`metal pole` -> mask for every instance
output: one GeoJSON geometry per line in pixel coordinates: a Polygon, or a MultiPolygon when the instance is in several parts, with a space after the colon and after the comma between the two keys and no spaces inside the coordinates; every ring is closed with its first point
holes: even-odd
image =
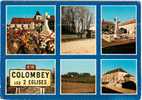
{"type": "Polygon", "coordinates": [[[42,94],[42,88],[40,86],[40,94],[42,94]]]}
{"type": "Polygon", "coordinates": [[[16,94],[19,94],[20,92],[20,87],[16,87],[16,94]]]}
{"type": "Polygon", "coordinates": [[[16,88],[16,94],[18,94],[17,87],[16,88]]]}
{"type": "Polygon", "coordinates": [[[43,86],[42,90],[43,88],[43,94],[45,94],[45,88],[43,86]]]}

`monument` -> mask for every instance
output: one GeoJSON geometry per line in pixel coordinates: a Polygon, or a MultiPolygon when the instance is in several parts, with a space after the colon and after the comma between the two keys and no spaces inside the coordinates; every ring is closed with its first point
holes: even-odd
{"type": "Polygon", "coordinates": [[[115,26],[114,33],[113,37],[116,38],[118,37],[118,21],[119,23],[117,16],[114,20],[115,22],[115,26]]]}
{"type": "Polygon", "coordinates": [[[44,16],[44,20],[43,31],[48,32],[49,35],[51,32],[50,27],[49,29],[48,21],[50,18],[50,17],[47,12],[46,12],[44,16]]]}

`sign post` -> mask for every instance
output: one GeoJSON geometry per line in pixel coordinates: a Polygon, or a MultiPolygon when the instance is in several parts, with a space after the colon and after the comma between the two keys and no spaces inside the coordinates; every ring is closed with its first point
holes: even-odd
{"type": "Polygon", "coordinates": [[[16,87],[16,94],[19,94],[20,92],[20,87],[16,87]]]}
{"type": "Polygon", "coordinates": [[[51,87],[51,71],[46,69],[31,70],[17,69],[12,69],[9,74],[10,76],[10,86],[15,86],[16,88],[16,93],[20,93],[21,92],[20,89],[21,85],[23,88],[24,86],[27,87],[40,87],[40,93],[43,93],[41,94],[45,93],[45,87],[51,87]]]}

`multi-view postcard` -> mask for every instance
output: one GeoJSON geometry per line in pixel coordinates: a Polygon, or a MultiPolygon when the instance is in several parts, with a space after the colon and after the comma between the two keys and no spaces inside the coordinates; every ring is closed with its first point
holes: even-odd
{"type": "Polygon", "coordinates": [[[136,94],[137,92],[137,63],[136,59],[120,59],[122,60],[118,59],[103,59],[101,62],[101,82],[102,94],[136,94]]]}
{"type": "Polygon", "coordinates": [[[80,5],[78,6],[61,6],[61,40],[61,53],[64,54],[96,54],[96,7],[94,6],[84,6],[80,5]]]}
{"type": "Polygon", "coordinates": [[[7,31],[6,32],[7,38],[6,42],[7,44],[6,48],[7,54],[54,54],[55,52],[55,15],[56,17],[55,11],[55,7],[53,6],[38,6],[32,5],[34,6],[24,5],[20,6],[16,5],[11,5],[13,6],[7,6],[6,8],[7,14],[6,12],[7,28],[6,26],[7,31]],[[17,13],[14,12],[16,11],[17,13]]]}
{"type": "Polygon", "coordinates": [[[142,85],[141,74],[142,70],[141,65],[141,37],[141,2],[137,1],[113,0],[110,1],[106,0],[37,0],[23,0],[19,1],[5,0],[0,0],[0,8],[1,6],[0,15],[1,19],[0,34],[0,100],[31,100],[29,99],[38,100],[142,100],[141,95],[142,90],[141,85],[142,85]]]}
{"type": "Polygon", "coordinates": [[[101,21],[102,25],[101,26],[102,44],[102,53],[105,54],[136,54],[136,47],[137,31],[137,10],[136,6],[132,5],[105,5],[101,6],[101,17],[102,17],[101,21]]]}
{"type": "Polygon", "coordinates": [[[55,60],[49,59],[44,60],[38,59],[9,59],[7,60],[6,61],[6,80],[5,80],[7,84],[6,85],[6,94],[10,95],[33,94],[37,94],[41,95],[46,94],[50,95],[51,94],[55,94],[55,72],[56,64],[55,60]]]}
{"type": "Polygon", "coordinates": [[[79,94],[83,95],[90,94],[95,94],[96,92],[96,60],[92,59],[62,59],[61,62],[60,69],[61,85],[60,89],[61,87],[61,94],[74,94],[72,95],[79,94]]]}

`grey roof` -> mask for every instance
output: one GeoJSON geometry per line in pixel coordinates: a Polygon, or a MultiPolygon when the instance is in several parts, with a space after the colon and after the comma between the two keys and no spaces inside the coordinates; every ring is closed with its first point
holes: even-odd
{"type": "Polygon", "coordinates": [[[37,12],[36,10],[36,15],[41,15],[38,10],[37,12]]]}

